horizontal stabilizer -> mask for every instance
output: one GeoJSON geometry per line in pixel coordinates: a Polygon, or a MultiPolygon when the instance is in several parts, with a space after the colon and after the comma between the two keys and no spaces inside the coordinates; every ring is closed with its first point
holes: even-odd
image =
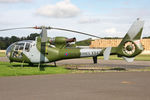
{"type": "Polygon", "coordinates": [[[109,58],[111,51],[112,47],[107,47],[104,52],[103,54],[104,56],[104,60],[109,60],[109,58]]]}
{"type": "Polygon", "coordinates": [[[135,58],[134,57],[132,58],[122,57],[128,62],[133,62],[135,58]]]}

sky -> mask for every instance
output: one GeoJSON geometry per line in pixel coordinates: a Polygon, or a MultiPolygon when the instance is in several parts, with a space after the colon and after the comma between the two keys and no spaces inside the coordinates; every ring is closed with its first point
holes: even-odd
{"type": "MultiPolygon", "coordinates": [[[[47,26],[58,27],[76,30],[83,32],[86,32],[90,34],[96,35],[100,37],[123,37],[127,32],[132,23],[138,18],[145,21],[143,36],[150,36],[150,5],[149,7],[150,1],[148,0],[0,0],[0,29],[19,27],[42,26],[47,26]]],[[[77,34],[73,34],[69,32],[59,31],[53,30],[49,30],[48,32],[48,36],[53,37],[59,36],[72,37],[76,37],[78,41],[79,40],[82,40],[87,38],[91,38],[90,36],[86,36],[77,34]]],[[[20,37],[29,35],[31,33],[40,32],[40,30],[37,30],[31,29],[29,30],[17,30],[4,32],[0,32],[0,36],[4,36],[2,37],[8,36],[8,37],[12,36],[16,36],[20,37]]]]}

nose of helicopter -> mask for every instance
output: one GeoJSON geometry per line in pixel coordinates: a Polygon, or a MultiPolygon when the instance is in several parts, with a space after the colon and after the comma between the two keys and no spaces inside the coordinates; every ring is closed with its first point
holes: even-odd
{"type": "Polygon", "coordinates": [[[6,55],[9,59],[10,55],[10,52],[8,47],[6,50],[6,55]]]}
{"type": "Polygon", "coordinates": [[[6,50],[6,55],[9,59],[10,58],[11,50],[14,44],[10,45],[6,50]]]}

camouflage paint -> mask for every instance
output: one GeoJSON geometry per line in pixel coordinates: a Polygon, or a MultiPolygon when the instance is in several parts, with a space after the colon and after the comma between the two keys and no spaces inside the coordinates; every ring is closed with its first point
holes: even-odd
{"type": "MultiPolygon", "coordinates": [[[[44,59],[41,59],[39,60],[41,61],[33,62],[24,54],[21,55],[23,55],[22,58],[13,58],[12,56],[12,52],[14,51],[11,51],[10,61],[32,63],[37,63],[52,62],[64,59],[80,58],[83,57],[92,57],[103,56],[106,49],[107,48],[101,49],[87,49],[71,48],[67,48],[66,45],[66,41],[65,43],[66,38],[64,37],[56,37],[55,39],[55,43],[54,47],[52,46],[51,45],[48,40],[49,40],[49,38],[45,39],[48,41],[44,42],[41,42],[41,38],[39,37],[37,37],[35,42],[36,44],[36,48],[39,52],[41,56],[42,55],[44,59]],[[45,59],[48,59],[47,62],[45,59]]],[[[139,54],[143,51],[143,48],[140,41],[139,41],[141,37],[144,22],[142,21],[136,20],[138,21],[135,21],[121,42],[118,47],[112,47],[111,50],[110,55],[118,55],[120,57],[132,58],[139,54]],[[132,43],[135,47],[135,52],[132,54],[128,54],[123,51],[124,47],[127,42],[128,42],[132,43]]]]}

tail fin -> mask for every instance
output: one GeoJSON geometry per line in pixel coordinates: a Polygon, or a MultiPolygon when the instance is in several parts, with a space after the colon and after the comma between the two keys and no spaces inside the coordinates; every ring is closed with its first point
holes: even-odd
{"type": "MultiPolygon", "coordinates": [[[[127,33],[123,39],[121,43],[128,40],[140,40],[141,38],[142,33],[144,24],[144,21],[142,21],[138,18],[132,25],[127,33]]],[[[120,45],[121,45],[121,44],[120,43],[120,45]]]]}
{"type": "Polygon", "coordinates": [[[121,42],[118,47],[112,47],[110,50],[109,47],[105,49],[103,54],[105,59],[107,60],[109,58],[108,54],[109,53],[109,55],[112,54],[117,54],[119,58],[120,57],[123,57],[126,61],[131,62],[135,59],[133,58],[138,55],[144,50],[140,40],[141,39],[144,23],[144,21],[142,21],[138,18],[132,25],[127,33],[121,42]],[[108,52],[104,52],[107,51],[108,51],[108,52]]]}
{"type": "Polygon", "coordinates": [[[143,47],[140,40],[141,39],[144,23],[144,21],[142,21],[138,18],[132,25],[127,33],[117,48],[117,52],[118,56],[131,58],[134,57],[139,54],[143,51],[143,47]]]}

